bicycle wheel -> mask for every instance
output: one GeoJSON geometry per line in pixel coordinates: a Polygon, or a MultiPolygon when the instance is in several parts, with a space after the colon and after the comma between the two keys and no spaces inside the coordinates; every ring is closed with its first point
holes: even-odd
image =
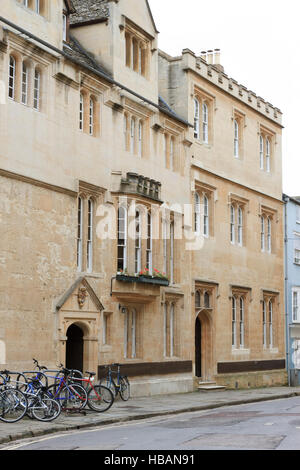
{"type": "Polygon", "coordinates": [[[97,412],[103,412],[108,410],[112,405],[114,401],[114,395],[110,389],[102,385],[96,385],[88,391],[88,401],[87,403],[90,409],[97,412]]]}
{"type": "Polygon", "coordinates": [[[119,390],[120,396],[123,401],[128,401],[128,400],[130,397],[130,386],[127,376],[126,378],[125,376],[120,378],[120,386],[119,390]]]}
{"type": "Polygon", "coordinates": [[[87,393],[85,389],[81,385],[75,384],[69,384],[63,388],[59,394],[59,400],[63,409],[69,408],[74,409],[78,409],[78,410],[82,409],[86,406],[88,398],[87,397],[87,393]]]}
{"type": "Polygon", "coordinates": [[[28,403],[25,395],[20,391],[16,389],[8,389],[0,392],[0,420],[7,423],[13,423],[18,421],[23,418],[27,411],[28,403]]]}
{"type": "Polygon", "coordinates": [[[31,408],[32,414],[34,418],[40,421],[47,422],[53,421],[55,419],[60,415],[61,411],[61,406],[59,402],[51,398],[45,394],[44,394],[37,397],[34,403],[31,408]]]}
{"type": "Polygon", "coordinates": [[[115,398],[117,394],[117,390],[113,381],[109,381],[109,379],[107,378],[102,378],[101,380],[100,378],[99,385],[100,385],[110,389],[113,394],[114,398],[115,398]]]}

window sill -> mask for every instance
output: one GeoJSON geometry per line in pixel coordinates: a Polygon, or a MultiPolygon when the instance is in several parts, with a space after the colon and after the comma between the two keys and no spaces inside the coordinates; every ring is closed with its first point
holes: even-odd
{"type": "Polygon", "coordinates": [[[212,143],[208,142],[209,143],[205,142],[204,142],[194,137],[194,143],[200,146],[203,146],[207,148],[207,149],[211,149],[213,147],[212,143]]]}
{"type": "Polygon", "coordinates": [[[102,345],[101,347],[100,345],[99,351],[103,353],[107,352],[111,352],[113,348],[112,347],[111,345],[102,345]]]}
{"type": "Polygon", "coordinates": [[[250,349],[243,348],[237,349],[239,348],[232,348],[232,354],[234,355],[238,355],[243,354],[241,355],[246,355],[250,354],[250,349]]]}

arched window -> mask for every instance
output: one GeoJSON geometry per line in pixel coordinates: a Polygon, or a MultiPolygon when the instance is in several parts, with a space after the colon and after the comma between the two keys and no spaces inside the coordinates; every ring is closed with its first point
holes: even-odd
{"type": "Polygon", "coordinates": [[[240,347],[244,347],[245,325],[244,322],[244,300],[241,296],[240,298],[240,347]]]}
{"type": "Polygon", "coordinates": [[[15,58],[11,55],[9,59],[9,77],[8,90],[8,94],[9,98],[14,99],[15,99],[15,87],[16,67],[16,62],[15,58]]]}
{"type": "Polygon", "coordinates": [[[135,153],[135,120],[132,116],[131,120],[130,135],[130,150],[132,154],[135,153]]]}
{"type": "Polygon", "coordinates": [[[263,136],[260,136],[260,169],[263,170],[264,168],[264,141],[263,136]]]}
{"type": "Polygon", "coordinates": [[[267,345],[267,317],[266,306],[266,302],[264,299],[262,306],[263,310],[262,314],[263,332],[263,346],[266,347],[267,345]]]}
{"type": "Polygon", "coordinates": [[[127,114],[124,114],[123,126],[124,142],[124,149],[127,150],[128,148],[128,118],[127,114]]]}
{"type": "Polygon", "coordinates": [[[234,155],[237,159],[239,156],[239,125],[237,121],[238,120],[234,120],[234,155]]]}
{"type": "Polygon", "coordinates": [[[141,228],[141,215],[139,211],[139,210],[136,211],[135,220],[135,273],[137,274],[140,272],[141,268],[141,235],[142,237],[141,228]]]}
{"type": "Polygon", "coordinates": [[[90,98],[89,107],[89,133],[90,135],[94,135],[94,114],[95,108],[94,99],[92,98],[90,98]]]}
{"type": "Polygon", "coordinates": [[[209,202],[208,198],[205,193],[203,196],[203,234],[206,236],[210,235],[209,234],[209,202]]]}
{"type": "Polygon", "coordinates": [[[194,217],[195,231],[196,233],[200,233],[200,215],[201,217],[200,210],[201,206],[200,205],[200,197],[198,193],[196,191],[195,196],[195,202],[194,217]]]}
{"type": "Polygon", "coordinates": [[[199,101],[196,99],[194,99],[194,137],[197,139],[199,139],[199,109],[200,111],[199,101]]]}
{"type": "Polygon", "coordinates": [[[127,33],[125,33],[125,56],[126,66],[129,67],[131,66],[131,36],[127,33]]]}
{"type": "Polygon", "coordinates": [[[170,139],[170,155],[169,164],[170,170],[173,170],[174,168],[174,139],[172,136],[170,139]]]}
{"type": "Polygon", "coordinates": [[[197,290],[195,293],[195,307],[198,308],[201,306],[201,296],[200,291],[197,290]]]}
{"type": "Polygon", "coordinates": [[[232,204],[230,207],[230,237],[231,243],[235,243],[235,208],[232,204]]]}
{"type": "Polygon", "coordinates": [[[202,114],[202,118],[203,136],[203,141],[204,143],[208,143],[208,107],[206,103],[204,101],[203,105],[202,114]]]}
{"type": "Polygon", "coordinates": [[[77,208],[78,215],[77,236],[77,267],[80,272],[82,269],[82,247],[83,227],[83,200],[80,196],[78,199],[78,210],[77,208]]]}
{"type": "Polygon", "coordinates": [[[135,309],[127,309],[124,319],[124,358],[136,358],[136,349],[137,329],[136,331],[137,325],[137,313],[135,309]]]}
{"type": "Polygon", "coordinates": [[[120,206],[118,212],[118,255],[117,253],[118,259],[118,264],[117,268],[118,272],[126,270],[127,266],[127,210],[122,206],[120,206]]]}
{"type": "Polygon", "coordinates": [[[82,93],[80,93],[80,98],[79,115],[79,127],[80,131],[83,131],[84,123],[84,98],[82,93]]]}
{"type": "Polygon", "coordinates": [[[141,158],[143,154],[143,123],[140,119],[139,123],[138,134],[138,154],[141,158]]]}
{"type": "Polygon", "coordinates": [[[267,217],[267,247],[268,253],[271,253],[272,249],[272,244],[271,239],[272,241],[271,223],[271,218],[269,217],[267,217]]]}
{"type": "Polygon", "coordinates": [[[22,104],[23,104],[27,105],[28,101],[28,85],[29,73],[29,69],[25,61],[22,64],[22,87],[21,100],[22,104]]]}
{"type": "Polygon", "coordinates": [[[170,284],[173,284],[174,282],[174,222],[171,222],[170,227],[170,284]]]}
{"type": "Polygon", "coordinates": [[[165,358],[167,355],[167,345],[168,327],[168,307],[167,303],[164,303],[164,352],[163,354],[165,358]]]}
{"type": "Polygon", "coordinates": [[[270,141],[267,137],[266,139],[266,171],[269,172],[270,172],[270,141]]]}
{"type": "Polygon", "coordinates": [[[146,256],[146,268],[147,268],[150,275],[152,274],[153,267],[152,264],[152,216],[150,212],[148,212],[147,215],[147,237],[146,256]]]}
{"type": "Polygon", "coordinates": [[[204,307],[206,308],[210,308],[210,296],[208,292],[205,292],[204,297],[204,307]]]}
{"type": "Polygon", "coordinates": [[[33,103],[34,109],[39,110],[40,110],[40,106],[41,86],[41,75],[40,71],[36,68],[34,72],[34,84],[33,103]]]}
{"type": "Polygon", "coordinates": [[[273,346],[273,305],[271,299],[269,302],[269,343],[271,349],[273,346]]]}
{"type": "Polygon", "coordinates": [[[91,272],[93,267],[93,203],[92,199],[88,199],[88,220],[87,241],[87,271],[91,272]]]}
{"type": "Polygon", "coordinates": [[[236,347],[237,343],[237,336],[236,338],[237,331],[236,320],[237,322],[236,313],[236,298],[234,297],[232,297],[232,346],[235,347],[236,347]]]}
{"type": "Polygon", "coordinates": [[[164,134],[163,139],[163,150],[165,161],[165,166],[167,169],[168,165],[168,135],[166,134],[164,134]]]}
{"type": "Polygon", "coordinates": [[[174,356],[175,346],[175,308],[173,302],[170,307],[170,357],[172,357],[174,356]]]}
{"type": "Polygon", "coordinates": [[[265,249],[265,220],[264,216],[261,216],[261,251],[264,251],[265,249]]]}
{"type": "Polygon", "coordinates": [[[241,207],[238,207],[238,244],[241,245],[243,244],[243,212],[241,207]]]}

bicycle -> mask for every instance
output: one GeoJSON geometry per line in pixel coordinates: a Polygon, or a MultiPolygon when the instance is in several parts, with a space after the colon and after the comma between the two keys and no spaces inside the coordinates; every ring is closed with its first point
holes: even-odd
{"type": "Polygon", "coordinates": [[[127,401],[130,397],[130,384],[127,376],[122,376],[120,372],[121,364],[115,363],[104,367],[108,369],[108,375],[104,378],[100,379],[100,385],[104,385],[111,390],[115,397],[119,394],[123,401],[127,401]],[[117,371],[113,371],[112,367],[117,367],[117,371]],[[117,377],[116,382],[113,377],[113,373],[117,377]]]}
{"type": "Polygon", "coordinates": [[[48,388],[42,385],[39,379],[32,378],[30,382],[28,383],[26,391],[23,392],[28,401],[27,415],[31,418],[34,418],[40,421],[47,422],[53,421],[55,419],[61,414],[61,407],[60,403],[49,396],[48,392],[48,388]]]}
{"type": "Polygon", "coordinates": [[[71,374],[68,379],[75,382],[80,381],[83,385],[87,392],[88,399],[87,404],[90,409],[97,412],[104,412],[108,410],[114,402],[114,396],[111,390],[105,386],[99,384],[95,385],[93,384],[96,374],[93,372],[86,372],[86,374],[89,374],[89,377],[83,378],[78,378],[73,376],[73,371],[71,371],[71,374]]]}
{"type": "MultiPolygon", "coordinates": [[[[58,384],[56,383],[47,387],[47,393],[49,397],[62,402],[62,409],[67,410],[71,409],[80,410],[86,406],[88,399],[87,393],[85,389],[79,384],[69,383],[68,377],[72,371],[64,368],[59,372],[63,373],[63,377],[60,379],[58,384]]],[[[57,379],[57,376],[49,376],[47,377],[57,379]]]]}
{"type": "Polygon", "coordinates": [[[0,393],[0,420],[7,423],[14,423],[21,420],[25,415],[27,411],[28,406],[28,402],[26,397],[23,392],[19,390],[11,384],[11,378],[8,371],[1,371],[1,377],[2,381],[0,393]]]}

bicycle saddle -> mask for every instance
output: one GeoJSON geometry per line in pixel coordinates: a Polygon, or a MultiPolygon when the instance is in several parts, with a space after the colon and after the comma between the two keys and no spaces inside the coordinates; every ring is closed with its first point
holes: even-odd
{"type": "Polygon", "coordinates": [[[88,374],[92,376],[95,376],[96,374],[97,373],[93,372],[86,371],[86,374],[88,374]]]}

